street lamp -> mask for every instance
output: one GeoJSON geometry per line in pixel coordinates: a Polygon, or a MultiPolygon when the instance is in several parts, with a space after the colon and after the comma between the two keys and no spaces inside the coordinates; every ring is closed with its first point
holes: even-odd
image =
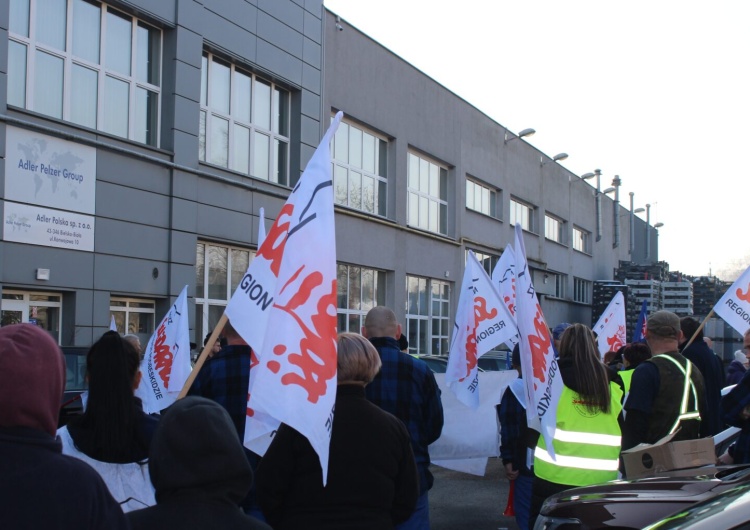
{"type": "Polygon", "coordinates": [[[507,129],[505,132],[504,145],[513,140],[516,139],[527,137],[534,135],[536,131],[532,128],[528,128],[519,132],[517,136],[513,136],[509,137],[507,129]]]}
{"type": "Polygon", "coordinates": [[[556,155],[550,160],[546,161],[543,160],[543,156],[540,156],[540,167],[542,167],[546,164],[550,162],[559,162],[559,161],[567,159],[569,155],[566,153],[560,153],[556,155]]]}

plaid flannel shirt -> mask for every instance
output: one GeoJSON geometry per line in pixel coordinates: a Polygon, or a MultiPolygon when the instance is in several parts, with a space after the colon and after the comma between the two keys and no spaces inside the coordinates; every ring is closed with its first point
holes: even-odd
{"type": "Polygon", "coordinates": [[[512,463],[514,469],[519,471],[526,475],[532,475],[531,471],[526,465],[527,434],[528,429],[527,424],[526,411],[515,396],[509,386],[505,391],[497,410],[498,419],[501,425],[500,434],[501,441],[500,454],[503,464],[512,463]]]}
{"type": "Polygon", "coordinates": [[[420,496],[432,487],[433,478],[428,468],[430,463],[428,446],[440,437],[444,420],[439,388],[436,383],[434,375],[424,362],[400,351],[396,339],[387,337],[369,339],[378,351],[382,361],[382,369],[375,378],[365,389],[368,400],[402,420],[410,433],[412,446],[420,478],[420,496]]]}
{"type": "Polygon", "coordinates": [[[205,364],[199,372],[190,390],[189,395],[201,396],[213,400],[227,410],[237,431],[240,441],[244,441],[245,420],[246,416],[250,366],[250,346],[242,345],[230,345],[224,347],[205,364]]]}

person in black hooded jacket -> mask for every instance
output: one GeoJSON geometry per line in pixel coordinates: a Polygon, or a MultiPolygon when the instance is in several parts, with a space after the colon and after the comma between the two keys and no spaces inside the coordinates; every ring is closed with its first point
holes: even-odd
{"type": "Polygon", "coordinates": [[[243,513],[239,505],[252,484],[253,474],[229,415],[223,407],[211,400],[199,397],[186,397],[173,405],[164,413],[151,444],[149,464],[150,477],[155,488],[156,506],[127,513],[133,530],[167,530],[173,528],[183,530],[218,528],[225,530],[271,530],[270,526],[243,513]]]}

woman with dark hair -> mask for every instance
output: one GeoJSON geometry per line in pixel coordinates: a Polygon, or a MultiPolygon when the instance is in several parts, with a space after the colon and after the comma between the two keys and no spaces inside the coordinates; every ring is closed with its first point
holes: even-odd
{"type": "Polygon", "coordinates": [[[256,476],[259,503],[269,523],[276,530],[304,529],[309,530],[389,530],[410,516],[414,508],[419,492],[417,469],[407,429],[401,421],[367,400],[364,390],[381,368],[381,359],[375,347],[361,335],[341,332],[338,337],[337,379],[338,383],[330,445],[327,484],[323,485],[321,468],[318,456],[306,438],[291,427],[282,424],[259,465],[256,476]]]}
{"type": "Polygon", "coordinates": [[[650,349],[646,343],[628,343],[621,349],[623,360],[623,368],[619,373],[624,385],[626,395],[629,391],[630,385],[634,369],[639,365],[652,357],[650,349]]]}
{"type": "Polygon", "coordinates": [[[140,356],[131,343],[125,340],[115,331],[108,331],[91,347],[87,355],[88,398],[83,415],[71,421],[57,432],[63,444],[63,453],[83,460],[99,472],[113,495],[125,511],[142,508],[155,504],[153,489],[149,479],[147,463],[150,443],[158,422],[157,418],[144,414],[140,400],[134,394],[142,376],[139,368],[140,356]]]}
{"type": "Polygon", "coordinates": [[[622,390],[618,383],[610,380],[607,367],[602,363],[592,331],[582,324],[573,324],[562,333],[558,361],[563,387],[556,409],[556,426],[553,442],[555,459],[550,458],[544,438],[540,436],[535,452],[534,464],[535,480],[533,485],[530,527],[539,514],[543,501],[549,496],[569,488],[596,484],[617,478],[621,440],[621,431],[617,420],[621,410],[622,390]]]}

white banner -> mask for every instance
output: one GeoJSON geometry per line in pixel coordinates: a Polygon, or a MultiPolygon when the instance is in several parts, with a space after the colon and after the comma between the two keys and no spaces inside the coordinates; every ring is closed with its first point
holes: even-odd
{"type": "Polygon", "coordinates": [[[288,424],[306,437],[320,458],[324,485],[327,480],[328,456],[337,382],[336,377],[337,274],[330,141],[344,115],[339,111],[266,237],[229,303],[226,313],[233,326],[255,351],[257,363],[251,370],[245,438],[245,446],[254,447],[254,440],[271,436],[267,421],[257,421],[260,416],[288,424]]]}
{"type": "Polygon", "coordinates": [[[469,251],[464,273],[450,348],[446,372],[446,381],[448,386],[461,402],[474,409],[479,405],[479,393],[477,359],[501,343],[516,335],[517,331],[512,317],[486,272],[478,262],[473,252],[469,251]]]}
{"type": "Polygon", "coordinates": [[[500,401],[507,387],[519,374],[514,370],[479,373],[479,380],[483,389],[476,410],[469,410],[448,390],[444,374],[435,374],[435,378],[440,389],[444,416],[444,425],[440,438],[428,447],[432,463],[450,469],[483,476],[487,458],[499,456],[499,426],[495,407],[500,401]]]}
{"type": "Polygon", "coordinates": [[[96,149],[92,147],[35,132],[9,126],[6,129],[5,187],[5,199],[15,201],[95,215],[96,149]]]}
{"type": "Polygon", "coordinates": [[[526,408],[528,425],[540,431],[544,438],[549,453],[554,458],[553,438],[556,427],[556,409],[563,386],[549,331],[536,295],[527,262],[521,226],[516,223],[515,232],[515,245],[517,283],[516,314],[520,340],[519,344],[523,378],[525,383],[528,407],[526,408]]]}
{"type": "MultiPolygon", "coordinates": [[[[493,283],[513,318],[515,319],[516,310],[515,306],[516,298],[515,254],[512,247],[509,243],[505,248],[501,256],[492,272],[491,278],[493,283]]],[[[517,335],[508,339],[507,343],[511,350],[513,349],[518,342],[518,337],[517,335]]]]}
{"type": "Polygon", "coordinates": [[[739,333],[744,336],[744,334],[750,327],[750,266],[731,286],[717,303],[714,308],[714,312],[739,333]]]}
{"type": "Polygon", "coordinates": [[[95,218],[92,216],[54,210],[45,207],[5,201],[4,207],[3,239],[6,241],[92,252],[94,247],[95,218]]]}
{"type": "Polygon", "coordinates": [[[618,291],[613,298],[593,328],[593,330],[597,335],[597,340],[600,356],[603,358],[606,353],[610,351],[616,351],[626,344],[627,340],[626,335],[626,326],[625,303],[623,293],[618,291]]]}
{"type": "Polygon", "coordinates": [[[187,284],[177,299],[152,335],[144,352],[144,357],[141,363],[141,381],[135,395],[142,400],[145,413],[158,413],[173,404],[191,372],[189,329],[189,320],[187,302],[187,284]]]}

